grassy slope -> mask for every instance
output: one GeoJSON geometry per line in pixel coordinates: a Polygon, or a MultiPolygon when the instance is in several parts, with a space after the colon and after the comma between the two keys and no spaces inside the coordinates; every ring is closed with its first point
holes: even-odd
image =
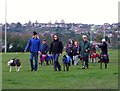
{"type": "MultiPolygon", "coordinates": [[[[39,68],[37,72],[33,72],[29,71],[30,67],[29,62],[29,53],[26,53],[22,55],[19,57],[22,63],[22,67],[20,72],[15,72],[15,70],[14,68],[10,74],[9,69],[6,62],[17,54],[13,53],[3,54],[3,58],[2,61],[3,65],[2,69],[3,73],[3,85],[2,83],[3,89],[74,89],[72,88],[77,89],[117,89],[118,87],[118,51],[116,50],[111,50],[109,51],[110,57],[110,62],[108,65],[108,69],[100,69],[100,64],[98,63],[90,63],[90,68],[88,69],[80,69],[82,68],[81,63],[77,66],[71,66],[69,72],[64,72],[63,70],[60,72],[54,72],[53,69],[53,65],[45,66],[44,64],[43,66],[39,65],[39,68]]],[[[61,59],[62,58],[58,59],[61,60],[61,59]]]]}

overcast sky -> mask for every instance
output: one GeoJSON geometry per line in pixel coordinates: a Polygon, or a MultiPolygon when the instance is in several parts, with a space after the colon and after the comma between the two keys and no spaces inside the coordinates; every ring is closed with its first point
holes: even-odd
{"type": "MultiPolygon", "coordinates": [[[[33,23],[34,22],[37,20],[39,22],[47,23],[51,20],[52,23],[54,23],[57,19],[59,23],[60,21],[60,20],[64,19],[66,23],[78,23],[95,24],[99,24],[110,23],[110,24],[119,22],[118,21],[118,1],[120,0],[7,0],[7,22],[9,23],[13,22],[15,23],[19,21],[19,22],[24,23],[28,22],[30,19],[33,23]]],[[[5,21],[5,0],[0,0],[0,12],[1,10],[0,17],[0,23],[4,23],[5,21]]]]}

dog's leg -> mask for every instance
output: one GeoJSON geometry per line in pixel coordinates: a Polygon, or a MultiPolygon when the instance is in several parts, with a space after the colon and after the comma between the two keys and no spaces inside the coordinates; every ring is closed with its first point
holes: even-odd
{"type": "Polygon", "coordinates": [[[67,70],[67,64],[65,66],[66,68],[66,72],[67,70]]]}
{"type": "Polygon", "coordinates": [[[19,67],[15,66],[17,72],[18,69],[18,68],[19,67]]]}
{"type": "Polygon", "coordinates": [[[50,59],[49,62],[51,64],[52,64],[50,59]]]}
{"type": "Polygon", "coordinates": [[[65,72],[65,64],[63,64],[63,68],[65,72]]]}
{"type": "Polygon", "coordinates": [[[53,58],[52,60],[52,66],[53,64],[53,58]]]}
{"type": "Polygon", "coordinates": [[[102,69],[102,60],[100,63],[100,69],[102,69]]]}
{"type": "Polygon", "coordinates": [[[68,72],[69,70],[69,68],[68,63],[66,66],[68,72]]]}
{"type": "Polygon", "coordinates": [[[107,68],[107,62],[105,62],[105,68],[107,68]]]}
{"type": "Polygon", "coordinates": [[[12,68],[10,65],[10,69],[9,72],[11,72],[12,68]]]}
{"type": "Polygon", "coordinates": [[[96,63],[96,58],[94,58],[94,62],[96,63]]]}
{"type": "Polygon", "coordinates": [[[95,58],[93,58],[94,62],[95,64],[95,58]]]}
{"type": "Polygon", "coordinates": [[[17,72],[19,72],[21,67],[22,66],[19,66],[17,72]]]}

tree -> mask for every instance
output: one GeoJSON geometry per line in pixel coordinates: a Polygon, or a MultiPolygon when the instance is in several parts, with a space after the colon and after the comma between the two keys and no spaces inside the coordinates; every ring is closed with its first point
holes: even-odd
{"type": "Polygon", "coordinates": [[[101,42],[101,41],[103,37],[103,35],[102,34],[98,34],[97,36],[96,34],[96,42],[99,42],[97,43],[101,42]]]}

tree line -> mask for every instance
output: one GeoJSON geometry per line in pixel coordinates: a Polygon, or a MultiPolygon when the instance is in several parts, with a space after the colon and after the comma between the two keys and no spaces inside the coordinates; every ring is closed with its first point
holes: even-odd
{"type": "MultiPolygon", "coordinates": [[[[20,52],[24,51],[24,49],[27,43],[32,36],[33,31],[26,31],[28,32],[24,31],[26,32],[7,32],[7,52],[20,52]]],[[[71,32],[72,33],[65,33],[61,32],[63,33],[58,32],[57,34],[59,35],[60,39],[63,43],[64,46],[66,46],[66,43],[67,45],[69,39],[73,39],[79,42],[81,40],[82,34],[79,34],[77,35],[71,32]]],[[[52,35],[54,34],[49,33],[45,33],[43,34],[37,31],[41,40],[44,39],[48,40],[47,41],[47,43],[49,46],[52,40],[52,35]]],[[[97,42],[101,42],[102,37],[103,39],[103,34],[96,34],[98,35],[94,35],[94,40],[97,42]]],[[[3,53],[5,48],[4,47],[5,40],[4,42],[5,35],[3,30],[2,32],[2,36],[3,34],[2,39],[2,46],[1,44],[2,48],[2,51],[3,53]]],[[[111,40],[112,39],[108,39],[110,38],[106,36],[106,39],[109,44],[110,42],[110,40],[112,43],[111,43],[113,47],[114,46],[116,45],[116,44],[114,40],[116,39],[114,38],[113,37],[112,41],[111,40]]],[[[88,40],[90,40],[90,34],[89,33],[85,35],[89,36],[88,37],[88,40]]]]}

